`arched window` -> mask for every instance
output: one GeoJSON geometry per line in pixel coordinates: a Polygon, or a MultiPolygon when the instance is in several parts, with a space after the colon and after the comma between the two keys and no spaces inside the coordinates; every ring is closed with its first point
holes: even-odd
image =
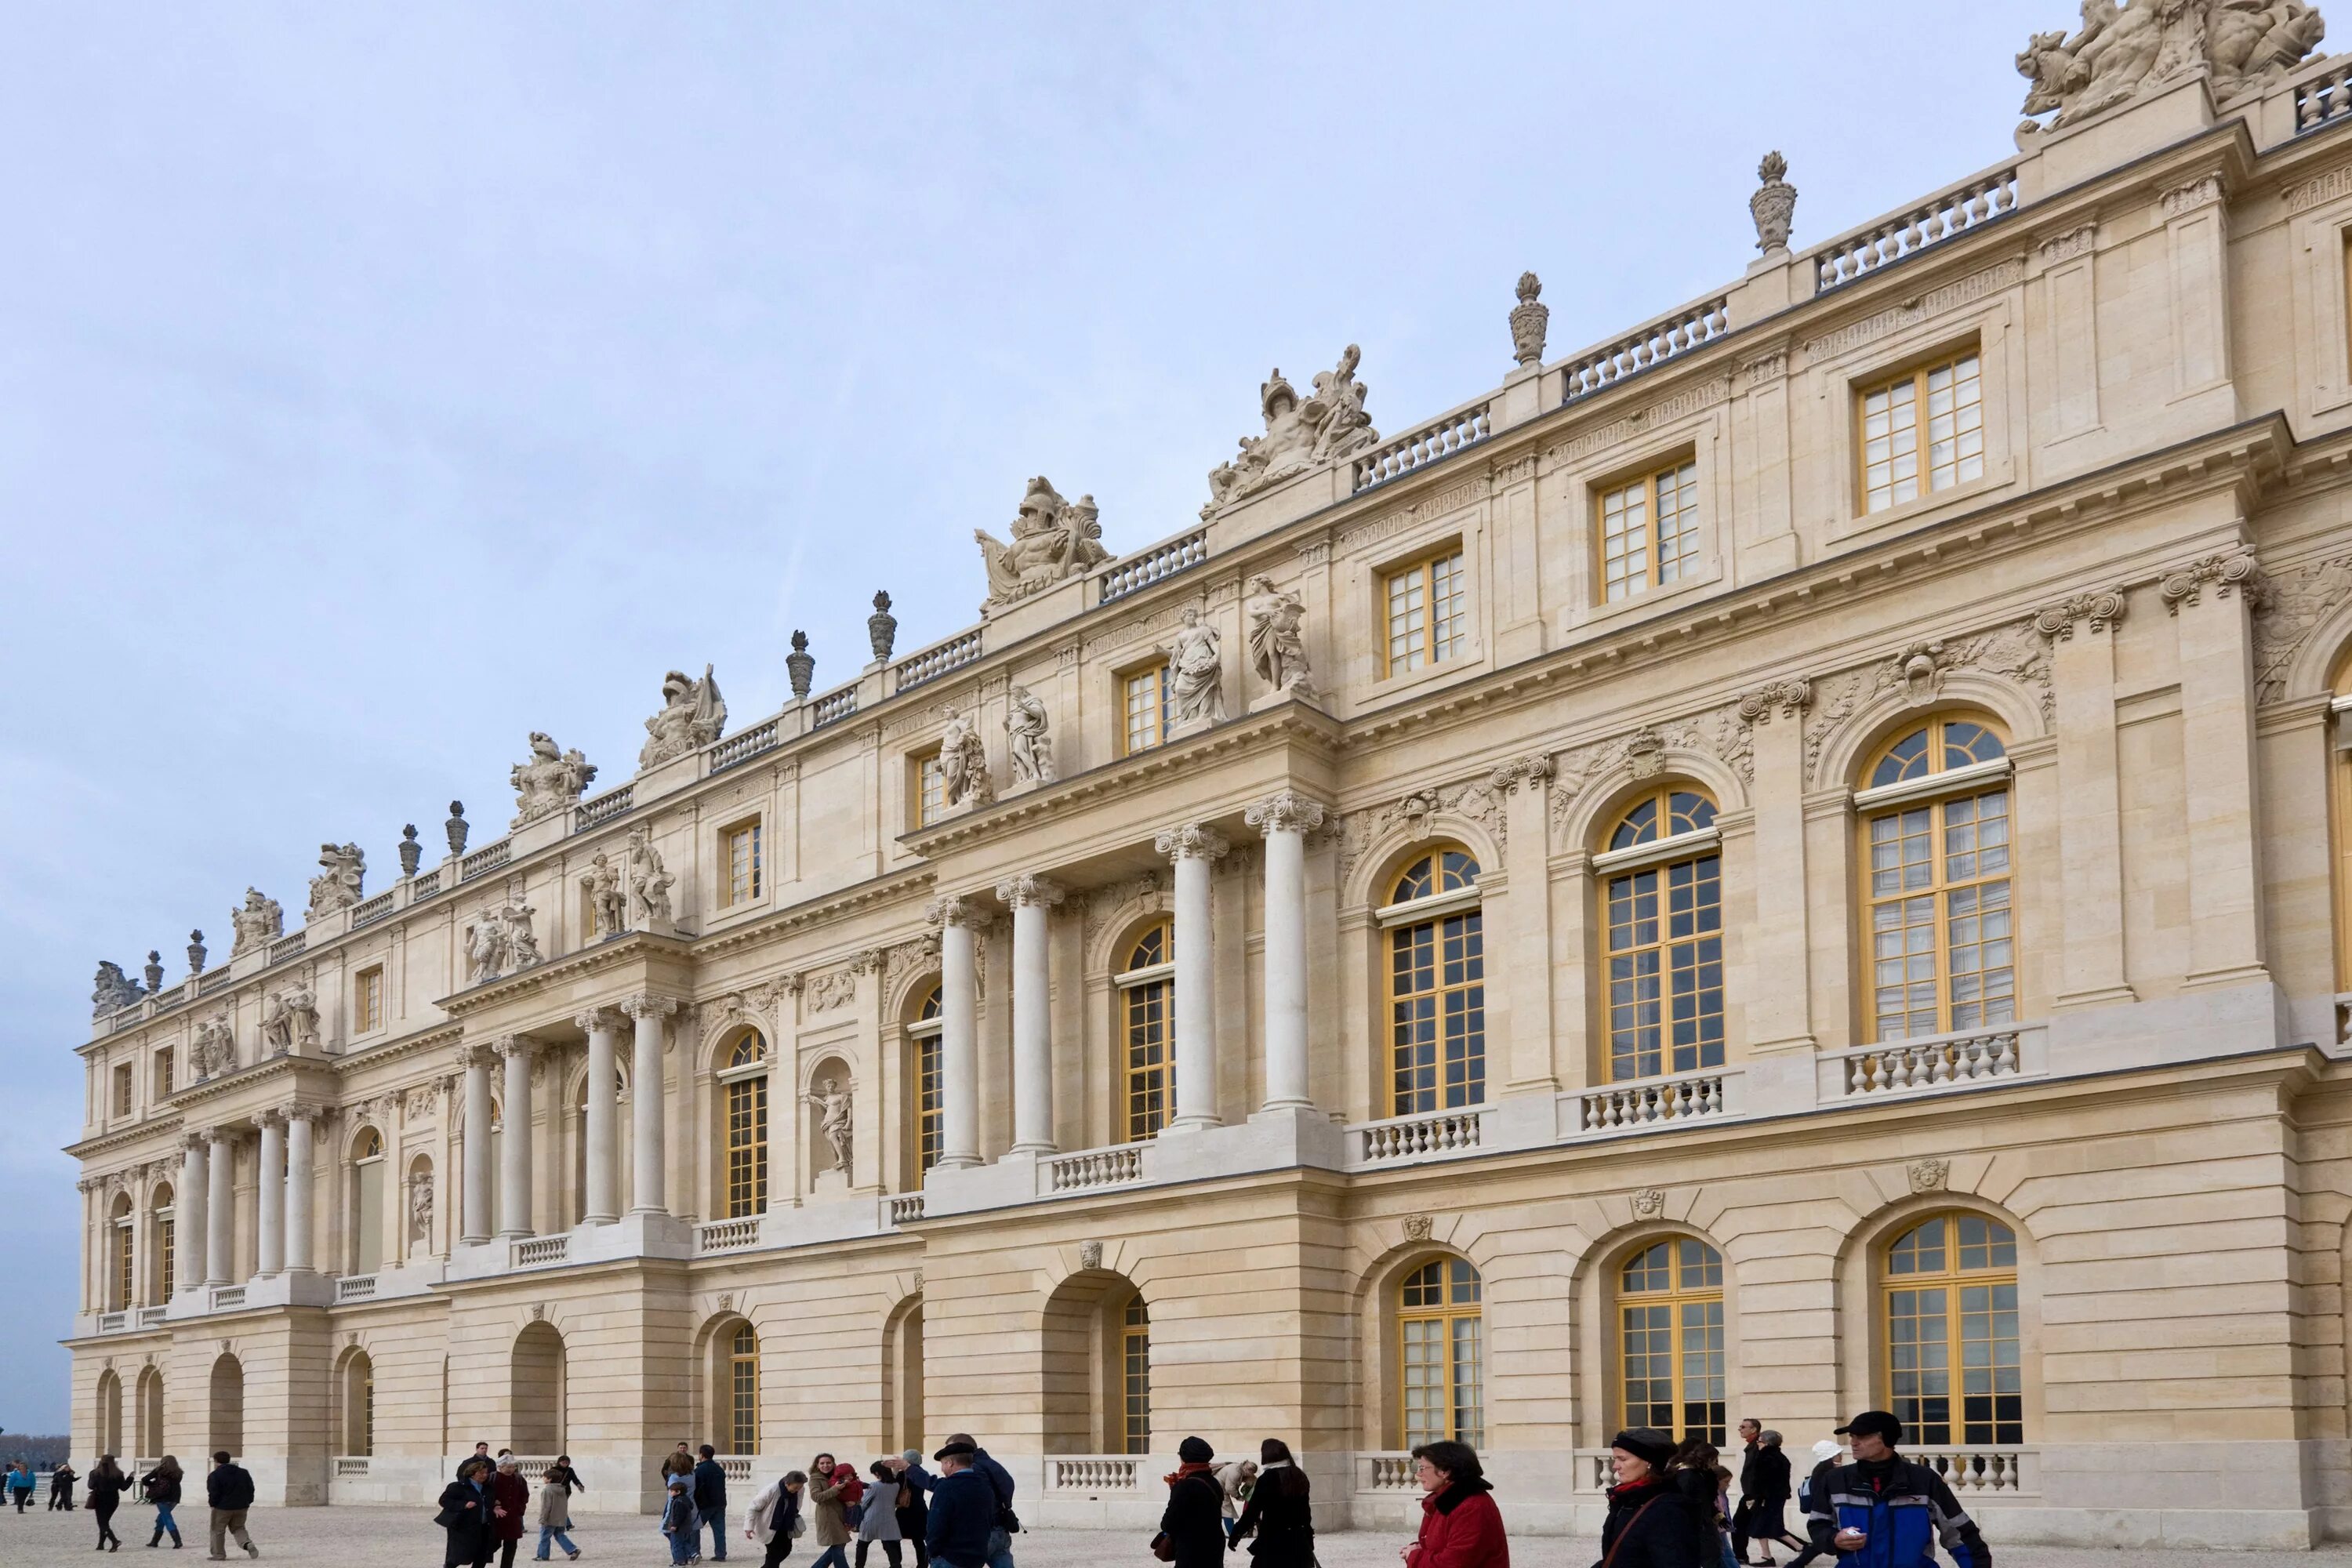
{"type": "Polygon", "coordinates": [[[917,1183],[938,1162],[942,1149],[943,1112],[942,1069],[943,992],[940,984],[933,983],[924,995],[914,1022],[908,1026],[911,1060],[913,1137],[917,1183]]]}
{"type": "Polygon", "coordinates": [[[1621,817],[1595,867],[1606,876],[1610,1079],[1622,1080],[1720,1067],[1724,1060],[1720,862],[1714,802],[1694,789],[1668,786],[1643,798],[1621,817]]]}
{"type": "Polygon", "coordinates": [[[107,1307],[110,1310],[126,1310],[135,1305],[135,1221],[131,1200],[128,1195],[119,1195],[111,1207],[107,1225],[108,1297],[107,1307]]]}
{"type": "Polygon", "coordinates": [[[1406,1448],[1438,1440],[1455,1440],[1477,1447],[1483,1441],[1483,1334],[1481,1275],[1465,1258],[1440,1257],[1411,1269],[1399,1287],[1401,1428],[1406,1448]]]}
{"type": "Polygon", "coordinates": [[[1720,1447],[1726,1440],[1726,1361],[1722,1257],[1711,1245],[1692,1237],[1653,1243],[1626,1261],[1619,1276],[1619,1343],[1621,1402],[1624,1425],[1654,1426],[1685,1440],[1697,1436],[1720,1447]]]}
{"type": "Polygon", "coordinates": [[[759,1355],[756,1331],[749,1321],[739,1323],[731,1335],[728,1359],[731,1453],[755,1456],[759,1449],[759,1355]]]}
{"type": "Polygon", "coordinates": [[[1174,1102],[1174,1064],[1172,1051],[1173,952],[1171,925],[1163,920],[1143,931],[1127,950],[1123,965],[1113,980],[1118,997],[1118,1025],[1120,1043],[1120,1100],[1124,1142],[1153,1138],[1167,1123],[1174,1102]]]}
{"type": "Polygon", "coordinates": [[[1121,1418],[1122,1445],[1119,1451],[1132,1456],[1150,1453],[1150,1331],[1148,1309],[1139,1292],[1129,1298],[1121,1314],[1118,1341],[1122,1394],[1121,1418]]]}
{"type": "Polygon", "coordinates": [[[1871,943],[1873,1039],[1895,1040],[2010,1022],[2015,1010],[2009,771],[2003,742],[1994,731],[1972,719],[1941,717],[1904,732],[1879,752],[1855,801],[1864,841],[1871,943]]]}
{"type": "Polygon", "coordinates": [[[383,1268],[386,1260],[383,1241],[385,1163],[383,1140],[378,1129],[366,1126],[354,1137],[352,1147],[352,1180],[351,1184],[353,1246],[352,1272],[356,1275],[372,1275],[383,1268]]]}
{"type": "Polygon", "coordinates": [[[1888,1406],[1904,1423],[1910,1440],[1920,1445],[2012,1444],[2023,1442],[2016,1237],[2006,1225],[1979,1214],[1937,1215],[1903,1232],[1885,1251],[1883,1277],[1883,1337],[1888,1406]]]}
{"type": "Polygon", "coordinates": [[[1485,1080],[1482,914],[1475,888],[1479,868],[1474,857],[1459,847],[1440,847],[1419,857],[1399,876],[1379,917],[1388,934],[1391,1114],[1403,1115],[1483,1103],[1485,1080]]]}
{"type": "Polygon", "coordinates": [[[342,1454],[356,1457],[370,1456],[373,1451],[374,1391],[372,1357],[364,1351],[354,1351],[347,1358],[343,1371],[342,1454]]]}
{"type": "Polygon", "coordinates": [[[175,1208],[173,1190],[168,1184],[158,1187],[152,1201],[156,1252],[154,1270],[155,1291],[152,1304],[167,1304],[175,1288],[175,1238],[174,1223],[175,1208]]]}
{"type": "Polygon", "coordinates": [[[764,1214],[768,1194],[768,1082],[763,1037],[755,1030],[745,1032],[730,1049],[722,1072],[725,1125],[725,1215],[730,1219],[764,1214]]]}

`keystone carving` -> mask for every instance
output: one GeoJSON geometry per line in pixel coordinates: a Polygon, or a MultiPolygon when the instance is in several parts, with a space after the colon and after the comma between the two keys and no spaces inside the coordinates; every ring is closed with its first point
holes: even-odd
{"type": "Polygon", "coordinates": [[[1946,1190],[1950,1170],[1950,1161],[1938,1157],[1916,1159],[1908,1164],[1906,1174],[1911,1191],[1916,1194],[1946,1190]]]}
{"type": "Polygon", "coordinates": [[[1636,1215],[1645,1218],[1654,1218],[1662,1213],[1665,1203],[1665,1194],[1659,1188],[1646,1187],[1633,1194],[1632,1205],[1636,1215]]]}
{"type": "Polygon", "coordinates": [[[1424,1242],[1431,1237],[1433,1226],[1433,1217],[1426,1214],[1413,1214],[1403,1216],[1402,1230],[1407,1240],[1414,1242],[1424,1242]]]}

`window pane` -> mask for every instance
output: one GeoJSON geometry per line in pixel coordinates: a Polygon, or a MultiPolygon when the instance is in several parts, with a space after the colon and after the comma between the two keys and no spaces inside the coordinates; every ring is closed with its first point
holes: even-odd
{"type": "Polygon", "coordinates": [[[1694,461],[1656,475],[1656,532],[1657,580],[1662,585],[1689,575],[1696,567],[1697,520],[1696,465],[1694,461]]]}
{"type": "Polygon", "coordinates": [[[1641,592],[1649,581],[1648,481],[1641,480],[1605,493],[1601,499],[1601,546],[1604,600],[1616,601],[1641,592]]]}

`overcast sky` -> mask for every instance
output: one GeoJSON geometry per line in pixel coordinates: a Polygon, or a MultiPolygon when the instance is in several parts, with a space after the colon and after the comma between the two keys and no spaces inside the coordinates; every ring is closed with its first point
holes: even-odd
{"type": "Polygon", "coordinates": [[[381,889],[404,821],[434,845],[452,795],[492,837],[510,811],[505,773],[541,728],[624,781],[665,669],[714,664],[739,727],[781,705],[790,631],[810,632],[820,690],[856,673],[872,591],[894,594],[906,650],[971,624],[984,584],[971,529],[1003,531],[1030,474],[1096,497],[1114,552],[1181,531],[1255,411],[1269,365],[1302,383],[1355,341],[1379,428],[1396,432],[1499,383],[1517,275],[1541,273],[1557,357],[1730,281],[1755,254],[1746,200],[1767,149],[1790,158],[1799,247],[1924,196],[2011,153],[2025,35],[2071,19],[2072,0],[1480,5],[403,5],[7,6],[0,88],[5,226],[0,298],[0,1428],[63,1430],[79,1239],[74,1179],[91,970],[160,948],[176,981],[191,926],[227,953],[230,907],[252,881],[298,912],[322,840],[358,840],[381,889]]]}

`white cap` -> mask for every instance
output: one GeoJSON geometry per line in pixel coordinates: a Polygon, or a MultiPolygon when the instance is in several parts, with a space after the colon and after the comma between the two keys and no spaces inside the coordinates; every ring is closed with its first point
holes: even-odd
{"type": "Polygon", "coordinates": [[[1843,1452],[1842,1447],[1832,1439],[1822,1439],[1815,1444],[1812,1450],[1813,1460],[1817,1464],[1836,1457],[1843,1452]]]}

